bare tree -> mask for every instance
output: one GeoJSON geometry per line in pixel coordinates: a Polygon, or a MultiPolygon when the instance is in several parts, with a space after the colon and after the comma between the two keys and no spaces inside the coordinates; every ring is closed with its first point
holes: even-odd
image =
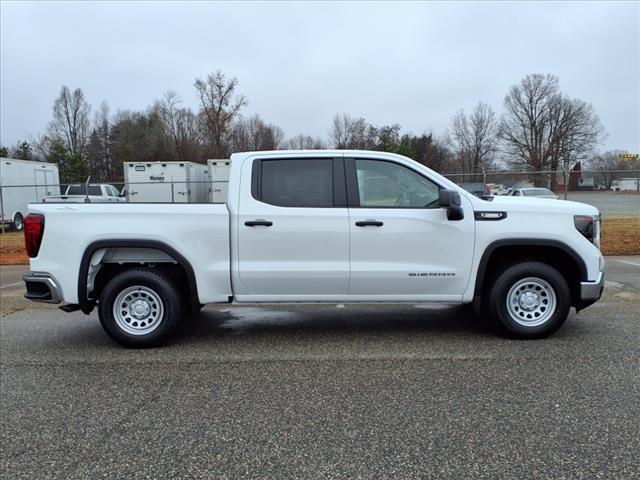
{"type": "Polygon", "coordinates": [[[618,171],[632,168],[632,164],[621,158],[621,154],[627,153],[625,151],[617,150],[611,150],[593,156],[587,163],[588,168],[597,173],[597,177],[605,189],[610,189],[614,180],[622,176],[624,176],[618,171]]]}
{"type": "Polygon", "coordinates": [[[535,74],[525,77],[518,85],[512,86],[505,100],[506,113],[500,123],[500,136],[503,140],[504,150],[513,163],[527,166],[534,170],[556,169],[560,167],[567,170],[576,163],[589,157],[595,147],[604,135],[600,122],[592,106],[580,100],[570,98],[560,92],[558,80],[556,76],[535,74]]]}
{"type": "Polygon", "coordinates": [[[481,102],[477,104],[470,116],[467,116],[464,110],[460,110],[453,118],[451,128],[456,152],[463,172],[474,174],[486,172],[493,162],[497,144],[498,125],[495,114],[489,105],[481,102]]]}
{"type": "Polygon", "coordinates": [[[174,115],[175,125],[175,131],[174,144],[181,160],[198,161],[204,161],[207,156],[204,150],[203,132],[199,123],[197,115],[189,108],[181,108],[176,110],[174,115]]]}
{"type": "Polygon", "coordinates": [[[248,104],[245,97],[236,93],[238,81],[235,77],[227,78],[220,70],[210,74],[204,80],[196,79],[195,86],[200,100],[201,108],[200,112],[205,126],[211,136],[212,153],[215,158],[224,158],[228,153],[227,141],[232,124],[242,108],[248,104]]]}
{"type": "Polygon", "coordinates": [[[114,178],[115,174],[115,166],[112,161],[110,139],[111,130],[110,109],[107,103],[104,100],[100,105],[95,115],[94,122],[94,128],[90,140],[90,144],[94,144],[95,149],[94,168],[95,175],[99,178],[106,179],[114,178]]]}
{"type": "Polygon", "coordinates": [[[178,105],[180,104],[181,100],[176,92],[171,90],[165,92],[160,100],[156,100],[153,107],[158,111],[167,135],[170,139],[175,152],[175,160],[184,161],[185,159],[181,142],[179,137],[177,121],[178,113],[178,105]]]}
{"type": "Polygon", "coordinates": [[[330,138],[334,147],[340,149],[348,148],[347,145],[349,141],[350,131],[352,120],[348,115],[343,113],[344,114],[336,114],[332,120],[332,127],[329,133],[330,138]]]}
{"type": "Polygon", "coordinates": [[[281,128],[275,125],[266,123],[257,114],[246,119],[241,117],[235,122],[230,136],[231,140],[230,144],[233,151],[247,151],[274,150],[279,148],[283,141],[284,134],[281,128]]]}
{"type": "Polygon", "coordinates": [[[287,149],[296,150],[304,150],[327,149],[326,145],[323,140],[317,137],[313,137],[309,135],[304,135],[300,134],[287,140],[284,144],[283,147],[287,149]]]}
{"type": "Polygon", "coordinates": [[[344,113],[333,116],[332,127],[329,133],[330,138],[335,148],[342,149],[374,149],[376,145],[376,130],[361,117],[353,118],[344,113]]]}
{"type": "Polygon", "coordinates": [[[567,173],[576,163],[587,161],[592,158],[594,149],[605,135],[598,117],[590,104],[581,100],[568,98],[564,95],[557,95],[551,104],[549,112],[550,124],[548,141],[549,147],[550,170],[555,171],[560,168],[567,173]]]}
{"type": "Polygon", "coordinates": [[[67,86],[63,86],[60,93],[53,106],[53,119],[49,127],[51,137],[59,138],[64,142],[68,152],[74,158],[81,159],[90,133],[91,126],[89,116],[91,108],[85,98],[84,94],[80,88],[78,88],[72,92],[67,86]]]}
{"type": "Polygon", "coordinates": [[[534,170],[543,170],[548,166],[550,154],[548,139],[550,126],[549,112],[551,104],[559,92],[559,85],[557,77],[550,75],[533,74],[526,77],[517,85],[512,86],[504,101],[506,113],[501,122],[500,131],[501,137],[504,142],[505,153],[509,156],[513,163],[528,165],[534,170]]]}

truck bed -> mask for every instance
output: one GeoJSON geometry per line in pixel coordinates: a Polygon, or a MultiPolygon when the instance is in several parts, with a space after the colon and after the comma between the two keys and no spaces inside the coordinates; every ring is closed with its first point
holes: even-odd
{"type": "Polygon", "coordinates": [[[41,249],[36,258],[31,259],[31,270],[49,272],[58,280],[68,302],[77,302],[78,274],[83,254],[90,245],[103,240],[131,239],[161,242],[182,253],[193,267],[198,287],[198,295],[201,303],[223,301],[231,295],[230,268],[229,213],[225,204],[133,204],[123,203],[115,205],[110,203],[80,204],[44,204],[30,204],[30,213],[42,213],[46,219],[41,249]]]}

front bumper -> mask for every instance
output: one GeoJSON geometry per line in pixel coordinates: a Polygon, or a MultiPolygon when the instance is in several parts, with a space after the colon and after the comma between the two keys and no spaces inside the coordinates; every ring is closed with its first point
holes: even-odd
{"type": "Polygon", "coordinates": [[[22,276],[27,290],[24,297],[32,301],[57,304],[61,302],[63,298],[61,288],[58,282],[51,274],[44,272],[29,272],[22,276]]]}
{"type": "Polygon", "coordinates": [[[599,300],[603,292],[604,284],[604,271],[600,271],[597,281],[591,282],[581,282],[580,287],[580,301],[576,308],[578,311],[587,307],[599,300]]]}
{"type": "Polygon", "coordinates": [[[600,271],[598,279],[594,282],[581,282],[581,287],[580,291],[582,300],[597,300],[601,297],[604,285],[604,271],[600,271]]]}

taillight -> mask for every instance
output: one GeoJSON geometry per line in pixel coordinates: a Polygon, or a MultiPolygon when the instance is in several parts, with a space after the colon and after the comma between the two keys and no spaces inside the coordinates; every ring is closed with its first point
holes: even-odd
{"type": "Polygon", "coordinates": [[[27,255],[31,258],[37,257],[44,231],[44,216],[39,214],[28,214],[24,219],[25,247],[27,255]]]}

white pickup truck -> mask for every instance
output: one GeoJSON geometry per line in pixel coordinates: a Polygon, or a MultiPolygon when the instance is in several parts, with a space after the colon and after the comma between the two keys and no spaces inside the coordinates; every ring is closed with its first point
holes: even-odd
{"type": "Polygon", "coordinates": [[[474,305],[474,312],[494,321],[509,336],[538,339],[553,333],[563,324],[572,305],[577,311],[600,299],[604,281],[604,260],[599,249],[600,216],[597,208],[579,203],[531,198],[478,198],[428,168],[402,156],[376,151],[276,151],[233,154],[226,204],[31,204],[25,223],[25,238],[31,269],[24,277],[29,300],[63,304],[63,311],[81,310],[87,314],[97,307],[102,326],[115,341],[130,347],[156,346],[170,338],[181,318],[209,303],[239,303],[310,302],[323,303],[372,302],[442,302],[474,305]]]}
{"type": "Polygon", "coordinates": [[[67,187],[64,195],[47,196],[42,199],[42,203],[53,203],[57,202],[72,203],[117,203],[126,202],[126,197],[119,192],[113,185],[107,184],[71,184],[67,187]]]}

